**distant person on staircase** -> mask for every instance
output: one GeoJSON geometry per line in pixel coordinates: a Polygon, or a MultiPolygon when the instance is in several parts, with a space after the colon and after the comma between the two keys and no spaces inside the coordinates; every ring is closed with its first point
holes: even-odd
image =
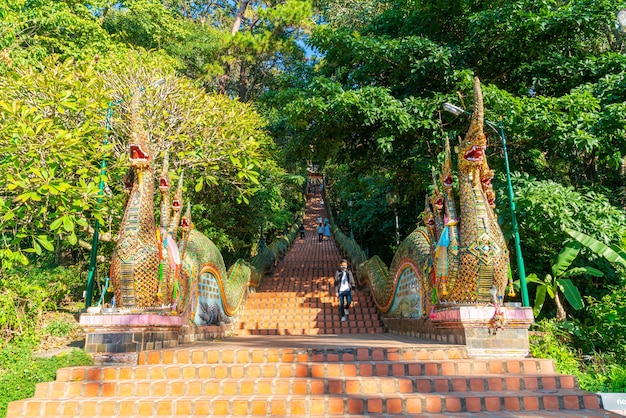
{"type": "Polygon", "coordinates": [[[351,292],[355,289],[355,283],[352,271],[348,268],[348,264],[346,258],[341,261],[340,269],[336,270],[334,284],[335,290],[340,302],[340,313],[341,321],[346,321],[351,304],[352,298],[351,292]]]}
{"type": "Polygon", "coordinates": [[[330,240],[331,234],[331,228],[329,223],[327,219],[325,222],[324,229],[324,239],[330,240]]]}
{"type": "Polygon", "coordinates": [[[320,222],[318,225],[317,229],[318,235],[318,242],[322,242],[323,238],[323,232],[324,232],[322,223],[320,222]]]}
{"type": "Polygon", "coordinates": [[[304,223],[301,223],[299,227],[299,230],[300,238],[303,239],[305,238],[305,228],[304,223]]]}

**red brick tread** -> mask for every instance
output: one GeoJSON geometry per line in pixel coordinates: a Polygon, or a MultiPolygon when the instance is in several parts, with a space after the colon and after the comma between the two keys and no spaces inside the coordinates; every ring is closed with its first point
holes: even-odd
{"type": "Polygon", "coordinates": [[[11,404],[12,413],[21,411],[22,416],[73,416],[140,416],[197,414],[216,415],[297,415],[351,413],[357,414],[380,413],[399,414],[440,413],[444,412],[517,411],[561,410],[561,412],[599,407],[597,395],[575,390],[562,390],[557,392],[519,391],[506,393],[482,392],[439,394],[399,393],[374,394],[285,395],[222,395],[202,396],[131,396],[119,397],[109,396],[103,399],[91,397],[76,397],[62,401],[44,398],[16,402],[11,404]]]}

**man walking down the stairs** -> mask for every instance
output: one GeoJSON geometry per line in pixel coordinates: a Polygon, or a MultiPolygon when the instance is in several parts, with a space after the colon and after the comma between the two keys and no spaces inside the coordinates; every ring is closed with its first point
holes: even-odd
{"type": "Polygon", "coordinates": [[[351,292],[355,287],[355,283],[352,271],[348,268],[348,264],[346,258],[341,261],[340,269],[336,270],[334,283],[335,289],[340,302],[340,313],[341,321],[346,321],[352,299],[351,292]]]}

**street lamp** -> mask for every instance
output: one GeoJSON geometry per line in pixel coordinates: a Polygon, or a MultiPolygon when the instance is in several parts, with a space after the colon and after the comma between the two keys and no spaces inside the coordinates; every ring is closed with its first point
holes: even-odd
{"type": "MultiPolygon", "coordinates": [[[[99,233],[100,223],[96,218],[94,229],[90,257],[90,262],[85,297],[85,302],[86,308],[90,307],[92,302],[95,279],[95,274],[97,257],[97,253],[99,241],[99,233]]],[[[106,111],[105,125],[106,133],[104,141],[104,145],[108,145],[108,138],[111,127],[111,122],[114,108],[124,102],[128,98],[133,96],[133,93],[114,102],[109,102],[106,111]]],[[[103,158],[101,165],[99,188],[99,196],[97,200],[97,208],[101,204],[104,187],[105,187],[104,178],[106,171],[106,159],[103,158]]],[[[143,92],[148,88],[156,87],[164,84],[166,80],[162,78],[140,89],[139,92],[143,92]]]]}
{"type": "Polygon", "coordinates": [[[353,241],[354,240],[354,236],[352,226],[352,214],[353,202],[354,201],[350,200],[348,201],[348,205],[350,209],[350,217],[349,221],[350,227],[350,237],[353,241]]]}
{"type": "MultiPolygon", "coordinates": [[[[522,297],[523,306],[529,307],[529,301],[524,262],[521,249],[518,225],[516,215],[514,195],[511,179],[510,169],[505,136],[502,119],[497,126],[492,122],[485,119],[484,123],[492,129],[500,138],[502,142],[506,173],[508,194],[510,205],[511,220],[513,228],[516,252],[522,297]]],[[[443,104],[444,110],[457,116],[463,114],[471,115],[472,114],[453,104],[447,102],[443,104]]]]}

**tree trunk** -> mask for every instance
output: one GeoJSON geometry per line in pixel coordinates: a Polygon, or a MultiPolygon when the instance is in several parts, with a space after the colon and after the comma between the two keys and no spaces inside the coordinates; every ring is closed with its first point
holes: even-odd
{"type": "MultiPolygon", "coordinates": [[[[237,11],[233,25],[231,29],[231,35],[234,36],[240,29],[242,20],[250,0],[241,0],[238,11],[237,11]]],[[[224,73],[220,78],[219,89],[220,94],[226,94],[228,81],[230,77],[231,67],[227,62],[224,66],[224,73]]],[[[230,52],[227,54],[230,55],[230,52]]]]}
{"type": "Polygon", "coordinates": [[[557,312],[556,319],[560,322],[562,322],[566,320],[566,313],[560,299],[558,291],[555,291],[555,295],[554,299],[557,310],[557,312]]]}
{"type": "Polygon", "coordinates": [[[246,66],[244,61],[242,61],[240,66],[240,70],[239,93],[239,98],[240,102],[245,102],[247,99],[248,80],[247,79],[246,66]]]}
{"type": "Polygon", "coordinates": [[[231,31],[231,35],[235,35],[240,29],[242,19],[250,0],[242,0],[240,4],[239,8],[235,17],[235,21],[234,22],[231,31]]]}

